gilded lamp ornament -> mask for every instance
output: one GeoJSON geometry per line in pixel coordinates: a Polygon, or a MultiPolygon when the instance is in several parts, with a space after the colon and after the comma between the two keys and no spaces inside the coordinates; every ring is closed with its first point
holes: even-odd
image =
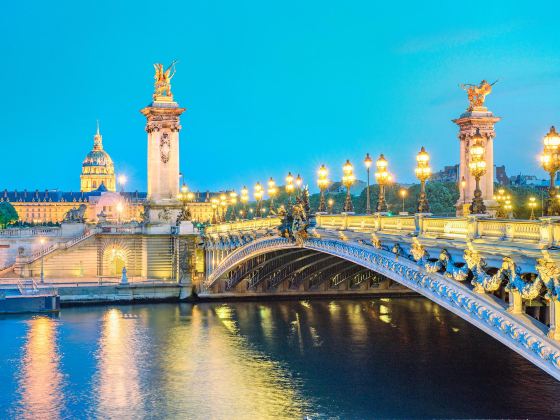
{"type": "Polygon", "coordinates": [[[482,110],[484,108],[484,104],[486,96],[490,94],[492,90],[492,86],[498,81],[496,81],[490,84],[486,80],[482,80],[479,85],[469,84],[461,84],[460,87],[466,91],[468,96],[469,104],[468,111],[473,111],[478,109],[482,110]]]}
{"type": "Polygon", "coordinates": [[[355,183],[355,177],[353,171],[353,166],[348,159],[343,167],[343,175],[342,182],[346,189],[346,196],[343,211],[347,213],[351,213],[354,211],[350,191],[351,186],[355,183]]]}
{"type": "Polygon", "coordinates": [[[329,184],[328,174],[328,170],[323,163],[319,169],[317,173],[318,177],[317,184],[320,190],[320,200],[318,210],[319,213],[326,213],[327,209],[325,199],[325,191],[329,184]]]}
{"type": "Polygon", "coordinates": [[[385,198],[385,186],[391,181],[391,176],[388,171],[388,162],[382,153],[376,162],[376,167],[375,178],[379,186],[379,193],[377,202],[376,213],[385,213],[389,210],[385,198]]]}
{"type": "Polygon", "coordinates": [[[270,215],[275,214],[274,203],[274,199],[278,192],[278,187],[277,189],[276,184],[272,177],[271,176],[268,182],[268,192],[267,190],[270,200],[270,204],[269,209],[270,215]]]}
{"type": "Polygon", "coordinates": [[[257,203],[256,204],[256,212],[257,216],[255,217],[260,217],[261,213],[262,213],[261,208],[261,202],[263,197],[264,191],[263,187],[261,186],[260,182],[257,182],[254,188],[254,197],[257,203]]]}
{"type": "Polygon", "coordinates": [[[560,168],[560,136],[556,131],[555,127],[553,125],[549,131],[545,136],[543,140],[544,146],[543,153],[541,156],[541,163],[544,170],[549,173],[550,178],[549,189],[549,196],[546,201],[544,210],[547,216],[560,216],[560,207],[557,196],[558,192],[555,185],[555,180],[556,174],[560,168]]]}
{"type": "Polygon", "coordinates": [[[484,145],[484,139],[480,132],[479,128],[477,128],[475,134],[471,140],[470,156],[469,169],[471,174],[475,179],[475,184],[474,197],[470,207],[470,214],[486,214],[486,208],[482,196],[482,192],[480,188],[480,179],[486,172],[486,162],[484,156],[485,152],[484,145]]]}
{"type": "Polygon", "coordinates": [[[416,158],[417,162],[417,166],[415,169],[415,173],[416,177],[420,180],[420,193],[417,206],[417,213],[429,213],[430,211],[429,205],[425,189],[425,184],[431,175],[431,167],[429,166],[429,162],[430,156],[422,145],[421,149],[416,158]]]}

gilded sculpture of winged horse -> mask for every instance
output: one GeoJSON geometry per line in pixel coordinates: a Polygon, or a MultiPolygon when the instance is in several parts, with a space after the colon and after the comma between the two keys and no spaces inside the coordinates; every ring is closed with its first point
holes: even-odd
{"type": "Polygon", "coordinates": [[[174,60],[164,71],[163,64],[159,63],[154,64],[155,73],[154,77],[155,81],[154,86],[155,87],[154,96],[166,96],[172,98],[171,87],[171,80],[175,74],[175,65],[178,61],[174,60]]]}

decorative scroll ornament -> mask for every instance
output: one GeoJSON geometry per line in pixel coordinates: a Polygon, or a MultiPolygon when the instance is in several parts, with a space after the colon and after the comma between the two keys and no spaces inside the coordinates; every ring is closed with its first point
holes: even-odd
{"type": "Polygon", "coordinates": [[[540,276],[533,282],[525,282],[520,275],[521,271],[510,257],[504,257],[501,269],[499,270],[505,277],[509,281],[505,289],[509,291],[516,291],[520,293],[522,299],[529,300],[535,299],[539,295],[543,285],[543,282],[540,276]]]}
{"type": "Polygon", "coordinates": [[[382,249],[382,245],[381,241],[377,235],[373,232],[371,234],[371,241],[374,248],[378,249],[382,249]]]}
{"type": "Polygon", "coordinates": [[[552,261],[541,258],[537,260],[537,264],[535,267],[538,274],[538,278],[542,281],[545,286],[547,290],[545,297],[547,300],[554,301],[560,301],[560,269],[556,263],[552,261]]]}
{"type": "Polygon", "coordinates": [[[413,243],[410,250],[412,256],[419,266],[425,266],[426,261],[429,259],[429,254],[426,250],[424,246],[419,242],[417,238],[413,238],[413,243]]]}
{"type": "Polygon", "coordinates": [[[486,291],[490,291],[490,292],[498,290],[503,280],[503,275],[501,270],[492,276],[486,273],[486,261],[482,258],[478,252],[468,249],[464,251],[464,258],[473,276],[471,283],[474,287],[474,291],[477,293],[483,293],[486,291]]]}
{"type": "Polygon", "coordinates": [[[170,142],[169,134],[167,133],[162,133],[160,140],[160,146],[161,160],[164,164],[168,163],[169,159],[171,145],[170,142]]]}
{"type": "Polygon", "coordinates": [[[450,278],[457,281],[463,281],[467,279],[469,273],[469,269],[467,264],[461,267],[457,267],[450,253],[446,249],[442,249],[439,258],[445,268],[444,275],[445,277],[450,278]]]}

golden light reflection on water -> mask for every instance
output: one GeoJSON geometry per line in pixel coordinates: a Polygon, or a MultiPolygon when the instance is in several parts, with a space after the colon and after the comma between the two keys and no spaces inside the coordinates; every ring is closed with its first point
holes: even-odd
{"type": "Polygon", "coordinates": [[[58,321],[48,317],[36,317],[27,322],[28,330],[21,360],[21,370],[18,379],[18,385],[21,398],[17,412],[17,417],[27,419],[47,419],[60,417],[64,406],[63,383],[63,375],[60,368],[60,356],[58,352],[56,341],[58,321]]]}
{"type": "Polygon", "coordinates": [[[103,318],[98,352],[96,356],[98,363],[97,373],[94,388],[94,394],[97,399],[96,416],[104,418],[122,417],[127,418],[141,417],[144,413],[143,404],[143,397],[140,387],[138,365],[141,361],[141,352],[145,338],[141,334],[138,319],[124,317],[120,309],[110,309],[105,314],[103,318]]]}
{"type": "MultiPolygon", "coordinates": [[[[162,392],[166,394],[166,399],[175,402],[174,407],[164,407],[168,417],[174,417],[186,413],[193,412],[192,408],[196,407],[199,418],[242,418],[261,419],[284,418],[303,418],[306,413],[306,403],[297,391],[297,385],[286,370],[277,362],[271,360],[250,345],[246,338],[240,335],[234,311],[228,304],[212,308],[194,306],[190,318],[170,329],[166,342],[162,347],[160,366],[164,371],[162,392]]],[[[198,418],[196,414],[190,417],[198,418]]]]}

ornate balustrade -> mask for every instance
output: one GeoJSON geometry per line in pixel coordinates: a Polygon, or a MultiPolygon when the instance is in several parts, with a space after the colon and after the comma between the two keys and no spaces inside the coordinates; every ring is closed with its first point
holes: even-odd
{"type": "Polygon", "coordinates": [[[235,231],[246,231],[276,228],[280,225],[281,221],[279,217],[268,217],[264,218],[259,218],[248,220],[229,222],[209,226],[205,229],[205,233],[211,234],[214,233],[223,233],[235,231]]]}
{"type": "Polygon", "coordinates": [[[475,239],[522,242],[540,244],[544,246],[555,246],[560,245],[560,222],[555,219],[547,218],[532,221],[524,220],[489,219],[473,217],[435,217],[419,215],[413,216],[345,215],[317,215],[317,228],[329,230],[347,230],[361,232],[371,232],[403,234],[409,234],[413,236],[470,240],[475,239]]]}
{"type": "Polygon", "coordinates": [[[0,237],[10,238],[31,237],[54,237],[61,236],[61,227],[30,227],[28,228],[14,228],[0,229],[0,237]]]}

